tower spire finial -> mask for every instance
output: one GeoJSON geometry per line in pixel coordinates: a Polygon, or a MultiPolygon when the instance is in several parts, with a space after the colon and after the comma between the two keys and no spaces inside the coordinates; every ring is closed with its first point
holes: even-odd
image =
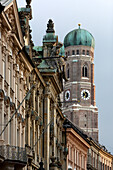
{"type": "Polygon", "coordinates": [[[80,23],[79,23],[78,22],[79,30],[81,25],[80,23]]]}
{"type": "Polygon", "coordinates": [[[55,33],[54,28],[54,24],[52,20],[53,19],[49,19],[47,26],[47,28],[46,32],[49,33],[55,33]]]}

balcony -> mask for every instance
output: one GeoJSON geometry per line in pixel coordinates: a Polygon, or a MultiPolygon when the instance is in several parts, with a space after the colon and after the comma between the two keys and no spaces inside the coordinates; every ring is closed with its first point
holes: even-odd
{"type": "Polygon", "coordinates": [[[26,149],[24,148],[13,146],[9,146],[3,145],[1,146],[0,147],[0,157],[2,157],[6,162],[6,160],[11,161],[16,161],[17,162],[26,164],[27,162],[26,149]]]}

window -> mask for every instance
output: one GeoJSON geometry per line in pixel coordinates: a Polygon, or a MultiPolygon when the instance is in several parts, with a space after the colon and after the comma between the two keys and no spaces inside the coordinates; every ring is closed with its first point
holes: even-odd
{"type": "Polygon", "coordinates": [[[5,59],[3,64],[4,70],[3,69],[4,73],[4,80],[6,80],[6,59],[5,59]]]}
{"type": "Polygon", "coordinates": [[[89,55],[89,50],[87,50],[87,55],[89,55]]]}
{"type": "Polygon", "coordinates": [[[17,144],[18,148],[19,146],[20,142],[19,144],[20,132],[18,127],[17,132],[17,144]]]}
{"type": "Polygon", "coordinates": [[[82,77],[88,77],[88,75],[87,66],[85,64],[82,69],[82,77]]]}
{"type": "Polygon", "coordinates": [[[70,55],[70,51],[68,51],[68,57],[70,55]]]}
{"type": "Polygon", "coordinates": [[[84,51],[83,49],[82,54],[85,55],[85,50],[84,51]]]}
{"type": "Polygon", "coordinates": [[[75,50],[72,50],[72,55],[75,55],[75,50]]]}
{"type": "Polygon", "coordinates": [[[12,71],[12,63],[10,63],[10,86],[12,89],[12,78],[13,80],[12,71]]]}
{"type": "Polygon", "coordinates": [[[67,70],[67,78],[69,78],[69,67],[67,70]]]}
{"type": "Polygon", "coordinates": [[[67,78],[70,78],[70,75],[69,64],[67,66],[67,78]]]}
{"type": "Polygon", "coordinates": [[[68,55],[66,51],[66,53],[66,58],[68,55]]]}
{"type": "Polygon", "coordinates": [[[79,50],[78,51],[77,49],[76,54],[79,55],[79,50]]]}

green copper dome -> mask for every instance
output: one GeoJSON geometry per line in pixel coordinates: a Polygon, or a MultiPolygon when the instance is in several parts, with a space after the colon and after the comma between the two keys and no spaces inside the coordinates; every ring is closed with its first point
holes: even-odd
{"type": "Polygon", "coordinates": [[[80,28],[80,25],[79,28],[72,31],[67,34],[64,39],[64,46],[65,48],[69,46],[80,45],[93,47],[94,49],[95,45],[95,41],[91,33],[90,33],[86,30],[80,28]]]}

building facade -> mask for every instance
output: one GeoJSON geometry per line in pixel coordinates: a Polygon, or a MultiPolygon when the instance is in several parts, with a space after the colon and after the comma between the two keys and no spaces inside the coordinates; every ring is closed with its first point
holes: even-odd
{"type": "Polygon", "coordinates": [[[63,125],[65,134],[66,136],[66,147],[68,152],[67,157],[67,165],[66,169],[69,170],[87,170],[112,170],[113,168],[113,155],[103,146],[96,142],[90,137],[82,130],[80,128],[67,118],[66,118],[63,125]]]}
{"type": "Polygon", "coordinates": [[[92,138],[88,138],[90,145],[90,147],[88,151],[87,165],[87,169],[90,170],[112,170],[113,168],[113,155],[109,152],[108,151],[105,146],[100,145],[100,144],[95,142],[92,138]]]}
{"type": "Polygon", "coordinates": [[[64,93],[63,97],[64,101],[63,109],[63,113],[67,115],[67,117],[82,129],[93,138],[97,141],[98,141],[98,110],[96,106],[95,95],[94,73],[94,39],[90,32],[80,28],[79,24],[79,28],[74,30],[70,32],[65,36],[64,41],[65,53],[67,57],[66,66],[66,70],[68,81],[65,82],[64,87],[64,93]]]}
{"type": "Polygon", "coordinates": [[[68,119],[66,117],[66,120],[64,122],[64,128],[66,131],[66,145],[68,149],[67,162],[67,170],[79,170],[77,169],[85,170],[87,169],[87,165],[88,151],[89,147],[90,149],[89,141],[87,139],[87,135],[79,128],[68,119]]]}

